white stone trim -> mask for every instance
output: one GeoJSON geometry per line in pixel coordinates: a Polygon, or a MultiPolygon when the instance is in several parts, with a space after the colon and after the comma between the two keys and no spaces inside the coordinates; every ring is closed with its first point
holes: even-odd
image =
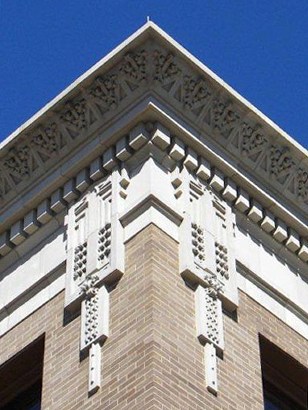
{"type": "MultiPolygon", "coordinates": [[[[271,212],[262,206],[231,179],[223,174],[220,170],[212,166],[209,161],[200,157],[197,167],[196,156],[192,150],[188,150],[184,157],[184,164],[191,171],[196,171],[197,176],[202,180],[209,183],[218,193],[222,191],[222,196],[236,207],[240,211],[246,214],[254,222],[259,224],[261,228],[274,237],[277,241],[285,243],[289,250],[297,254],[304,262],[308,262],[308,242],[303,238],[292,228],[288,228],[286,224],[271,212]]],[[[0,235],[0,256],[4,256],[37,230],[40,226],[45,224],[55,215],[60,212],[70,203],[79,197],[89,184],[109,172],[116,163],[114,159],[116,155],[127,159],[131,157],[131,153],[123,156],[120,152],[109,149],[105,156],[105,160],[100,156],[90,163],[90,174],[87,167],[81,170],[62,187],[57,189],[50,197],[45,199],[38,207],[30,211],[23,219],[18,221],[8,230],[0,235]],[[77,189],[76,180],[78,185],[79,189],[77,189]]],[[[171,147],[170,154],[180,159],[179,154],[175,154],[175,143],[171,147]]],[[[117,142],[117,151],[121,142],[123,150],[125,146],[125,139],[123,138],[117,142]]],[[[177,146],[186,147],[178,138],[175,139],[177,146]]]]}
{"type": "Polygon", "coordinates": [[[287,299],[281,296],[279,297],[275,289],[269,290],[267,284],[260,281],[255,275],[251,275],[247,270],[240,268],[238,272],[238,288],[250,297],[270,312],[295,331],[306,339],[308,339],[308,319],[306,313],[298,310],[292,301],[287,301],[287,299]]]}
{"type": "Polygon", "coordinates": [[[60,269],[61,275],[56,272],[44,278],[43,282],[36,284],[30,289],[27,290],[27,294],[21,296],[3,310],[0,312],[0,337],[6,333],[19,323],[45,304],[58,294],[65,289],[65,278],[64,267],[60,269]],[[36,287],[40,289],[39,291],[35,292],[36,287]]]}

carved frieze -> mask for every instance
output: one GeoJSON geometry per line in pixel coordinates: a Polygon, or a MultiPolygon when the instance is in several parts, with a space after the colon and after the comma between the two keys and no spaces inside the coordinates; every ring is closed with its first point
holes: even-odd
{"type": "Polygon", "coordinates": [[[120,71],[124,76],[127,80],[131,81],[136,84],[140,85],[140,83],[145,83],[147,77],[146,70],[147,58],[148,54],[146,50],[142,50],[138,52],[133,52],[127,53],[124,57],[122,64],[120,68],[120,71]]]}
{"type": "Polygon", "coordinates": [[[21,180],[25,177],[29,177],[31,172],[31,159],[30,148],[25,145],[16,149],[12,149],[3,163],[3,166],[11,176],[16,183],[21,180]]]}
{"type": "Polygon", "coordinates": [[[238,124],[240,117],[239,115],[233,107],[231,103],[227,103],[222,101],[218,99],[214,99],[213,104],[211,108],[212,113],[211,120],[211,125],[214,131],[218,132],[220,135],[227,139],[238,124]]]}
{"type": "Polygon", "coordinates": [[[307,201],[307,169],[298,166],[299,162],[291,151],[273,142],[273,138],[258,124],[247,118],[247,109],[239,108],[236,102],[231,100],[227,91],[221,89],[210,79],[191,68],[177,55],[162,47],[149,42],[135,50],[131,50],[124,55],[121,61],[107,72],[99,73],[92,83],[85,87],[73,98],[60,104],[54,113],[49,113],[48,123],[39,124],[22,142],[17,142],[0,161],[0,169],[4,170],[0,178],[0,200],[5,201],[9,192],[22,183],[31,185],[31,178],[35,170],[37,178],[40,168],[42,175],[50,161],[58,160],[68,153],[62,148],[67,145],[79,144],[80,137],[84,138],[89,130],[93,136],[96,127],[101,126],[101,119],[116,114],[124,100],[129,97],[133,98],[136,91],[148,85],[149,90],[154,88],[156,94],[160,94],[184,114],[196,118],[201,132],[205,130],[226,149],[236,153],[243,161],[248,172],[264,177],[264,171],[270,182],[276,188],[291,181],[294,186],[288,186],[288,196],[298,207],[307,201]],[[225,143],[225,139],[230,140],[230,144],[225,143]]]}
{"type": "Polygon", "coordinates": [[[175,78],[179,75],[181,71],[175,61],[175,57],[171,53],[165,54],[159,50],[155,50],[153,54],[154,63],[155,67],[154,80],[158,81],[163,84],[164,84],[175,78]]]}
{"type": "Polygon", "coordinates": [[[298,194],[298,195],[301,200],[306,202],[308,199],[308,171],[306,171],[300,168],[297,173],[298,194]]]}
{"type": "Polygon", "coordinates": [[[191,110],[195,110],[197,108],[206,104],[211,94],[210,88],[207,83],[204,79],[195,80],[195,79],[189,76],[184,76],[183,81],[183,86],[184,94],[183,101],[185,109],[191,110]]]}
{"type": "Polygon", "coordinates": [[[119,83],[117,75],[104,76],[106,77],[99,76],[96,80],[93,85],[89,90],[89,94],[93,101],[97,104],[101,111],[103,113],[110,110],[115,110],[119,104],[120,98],[120,94],[119,83]]]}
{"type": "Polygon", "coordinates": [[[270,150],[270,175],[275,178],[282,183],[286,180],[285,179],[291,172],[294,169],[295,163],[292,158],[288,149],[286,148],[282,148],[278,146],[272,146],[270,150]]]}

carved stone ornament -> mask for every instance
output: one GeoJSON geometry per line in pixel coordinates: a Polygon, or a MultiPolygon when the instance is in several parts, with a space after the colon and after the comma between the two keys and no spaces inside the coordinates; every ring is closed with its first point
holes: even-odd
{"type": "Polygon", "coordinates": [[[299,198],[303,201],[307,201],[308,197],[308,172],[303,170],[304,169],[299,169],[297,175],[298,190],[298,194],[299,198]]]}
{"type": "Polygon", "coordinates": [[[268,141],[266,137],[262,134],[260,126],[255,127],[255,128],[246,122],[241,124],[242,145],[241,146],[243,155],[248,157],[252,157],[264,149],[268,141]]]}
{"type": "Polygon", "coordinates": [[[123,258],[124,252],[123,243],[120,239],[122,235],[122,228],[120,222],[116,219],[117,205],[112,200],[112,196],[116,197],[119,193],[120,189],[118,184],[111,182],[115,177],[120,178],[120,174],[116,169],[113,174],[84,194],[81,200],[76,203],[69,209],[68,222],[68,262],[66,296],[66,307],[68,308],[72,305],[80,298],[83,293],[87,293],[86,289],[92,286],[114,276],[117,280],[123,272],[123,258]]]}
{"type": "Polygon", "coordinates": [[[111,76],[102,77],[102,76],[98,77],[92,87],[90,88],[89,93],[90,95],[100,108],[103,113],[110,110],[115,110],[118,105],[120,100],[119,87],[118,82],[117,75],[109,75],[111,76]]]}
{"type": "Polygon", "coordinates": [[[283,184],[295,180],[296,187],[288,186],[288,198],[297,206],[303,207],[306,196],[305,179],[300,175],[306,175],[308,170],[302,167],[298,173],[299,161],[289,149],[275,143],[272,137],[257,123],[247,118],[248,108],[240,108],[231,99],[227,91],[216,85],[206,74],[202,75],[184,62],[180,55],[176,55],[160,45],[150,41],[145,43],[137,49],[128,51],[118,63],[107,72],[103,72],[103,66],[93,82],[83,88],[72,98],[58,105],[54,113],[49,112],[48,119],[35,127],[27,137],[24,132],[0,162],[1,175],[0,180],[0,201],[4,202],[11,197],[10,193],[21,183],[31,187],[33,174],[43,175],[47,167],[64,158],[67,153],[67,146],[76,147],[80,142],[80,138],[88,138],[87,133],[93,138],[96,130],[101,129],[102,122],[119,114],[124,102],[129,103],[140,96],[140,91],[147,93],[153,89],[156,96],[161,96],[183,115],[196,119],[201,133],[205,131],[214,138],[224,149],[229,150],[245,162],[245,168],[254,175],[264,176],[265,171],[276,191],[283,184]],[[264,153],[266,157],[263,162],[259,161],[264,153]],[[224,143],[231,138],[231,144],[224,143]]]}
{"type": "Polygon", "coordinates": [[[144,83],[146,80],[146,71],[147,55],[147,51],[141,50],[140,52],[134,53],[128,53],[124,56],[124,60],[120,68],[120,72],[128,79],[135,83],[140,83],[138,82],[144,83]]]}
{"type": "Polygon", "coordinates": [[[171,54],[165,54],[159,50],[155,50],[153,54],[155,69],[154,79],[158,81],[163,84],[179,75],[181,71],[175,62],[175,57],[171,54]]]}
{"type": "Polygon", "coordinates": [[[219,295],[227,306],[233,310],[238,305],[235,277],[234,234],[234,215],[229,205],[225,202],[217,198],[207,187],[196,180],[184,169],[181,173],[180,178],[184,181],[181,185],[183,191],[181,196],[178,200],[183,206],[184,220],[180,228],[180,269],[182,276],[190,282],[195,283],[199,283],[207,287],[213,287],[213,283],[216,282],[215,287],[219,295]],[[183,187],[187,187],[185,191],[183,187]]]}
{"type": "Polygon", "coordinates": [[[207,83],[202,79],[196,80],[188,76],[185,76],[183,81],[184,97],[184,108],[192,110],[198,107],[196,106],[204,105],[207,100],[211,94],[210,90],[207,83]]]}
{"type": "Polygon", "coordinates": [[[196,288],[195,293],[197,329],[197,336],[200,342],[205,345],[206,381],[207,387],[212,393],[217,394],[216,351],[220,352],[224,349],[222,318],[222,303],[228,309],[235,310],[238,304],[234,248],[234,215],[229,205],[215,194],[206,186],[184,169],[178,176],[182,189],[182,193],[178,200],[183,207],[184,219],[180,228],[180,273],[186,281],[196,288]]]}
{"type": "Polygon", "coordinates": [[[116,168],[101,182],[86,192],[80,200],[71,206],[68,213],[67,236],[67,262],[66,285],[66,300],[65,304],[67,309],[77,309],[81,302],[81,337],[80,348],[83,353],[89,352],[89,394],[93,393],[100,387],[100,366],[101,360],[100,345],[108,338],[109,328],[109,293],[106,286],[115,283],[124,272],[124,249],[122,229],[118,216],[117,201],[112,199],[120,198],[120,186],[118,182],[122,174],[116,168]]]}
{"type": "Polygon", "coordinates": [[[270,151],[271,169],[270,171],[272,176],[274,176],[278,179],[287,175],[289,175],[293,168],[295,164],[290,155],[289,150],[285,148],[281,149],[281,148],[276,146],[272,146],[270,151]]]}

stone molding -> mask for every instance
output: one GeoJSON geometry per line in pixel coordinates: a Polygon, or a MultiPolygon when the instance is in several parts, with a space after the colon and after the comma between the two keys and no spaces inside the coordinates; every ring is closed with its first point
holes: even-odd
{"type": "MultiPolygon", "coordinates": [[[[301,238],[299,234],[291,228],[282,220],[274,215],[262,206],[244,190],[206,159],[201,157],[178,137],[171,135],[170,131],[158,123],[141,123],[130,131],[129,136],[124,136],[81,171],[59,188],[49,197],[42,201],[39,206],[26,214],[24,218],[18,221],[8,230],[0,236],[0,255],[3,257],[49,221],[57,214],[65,209],[85,192],[94,182],[99,180],[111,173],[113,169],[120,168],[120,195],[125,198],[127,188],[129,184],[129,177],[125,167],[125,163],[136,161],[132,158],[143,148],[150,143],[157,151],[165,154],[170,161],[184,167],[188,172],[194,174],[196,178],[204,184],[208,185],[222,198],[232,205],[233,209],[244,214],[277,241],[285,246],[290,252],[294,253],[304,262],[308,262],[308,245],[305,238],[301,238]]],[[[180,195],[182,188],[178,165],[172,172],[173,184],[176,196],[180,195]]]]}
{"type": "Polygon", "coordinates": [[[39,118],[40,123],[21,133],[3,149],[0,161],[0,202],[2,206],[11,201],[56,164],[68,157],[69,152],[76,148],[93,134],[101,125],[121,112],[123,108],[146,93],[151,92],[157,95],[194,125],[200,132],[210,136],[213,141],[229,155],[237,158],[241,168],[262,184],[271,187],[273,193],[283,201],[289,201],[303,212],[307,212],[308,196],[308,177],[307,158],[287,141],[278,143],[279,135],[267,125],[257,121],[247,107],[237,101],[224,89],[205,73],[188,64],[180,53],[176,54],[165,46],[153,41],[145,41],[142,45],[125,53],[112,69],[106,72],[102,67],[81,86],[77,87],[72,95],[48,111],[48,118],[39,118]]]}
{"type": "Polygon", "coordinates": [[[294,233],[263,209],[259,203],[223,174],[223,172],[197,153],[194,149],[160,123],[140,123],[119,139],[100,156],[94,160],[31,212],[32,220],[28,215],[10,230],[10,242],[0,243],[0,251],[3,257],[13,246],[18,246],[43,225],[48,223],[58,213],[67,213],[65,220],[67,235],[66,293],[65,308],[69,310],[81,309],[80,351],[82,356],[89,354],[89,378],[88,391],[90,396],[100,388],[101,346],[109,336],[109,292],[124,273],[124,244],[131,236],[124,233],[134,224],[133,235],[155,220],[151,219],[155,210],[159,213],[158,224],[168,234],[174,235],[179,244],[179,273],[195,292],[197,331],[197,337],[204,346],[205,358],[205,377],[208,390],[214,394],[218,392],[216,361],[216,354],[222,355],[224,348],[222,320],[222,306],[229,311],[236,310],[238,303],[238,289],[234,243],[236,219],[235,212],[241,212],[254,224],[269,234],[305,262],[305,244],[294,241],[294,233]]]}

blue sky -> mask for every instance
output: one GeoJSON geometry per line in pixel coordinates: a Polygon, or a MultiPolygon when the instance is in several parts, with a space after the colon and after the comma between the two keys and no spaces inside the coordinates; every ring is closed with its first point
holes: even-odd
{"type": "Polygon", "coordinates": [[[0,141],[6,137],[80,75],[137,29],[145,23],[147,14],[157,24],[294,138],[307,148],[308,144],[308,93],[307,88],[308,66],[308,0],[289,1],[283,0],[202,0],[164,0],[112,0],[0,0],[0,141]]]}

